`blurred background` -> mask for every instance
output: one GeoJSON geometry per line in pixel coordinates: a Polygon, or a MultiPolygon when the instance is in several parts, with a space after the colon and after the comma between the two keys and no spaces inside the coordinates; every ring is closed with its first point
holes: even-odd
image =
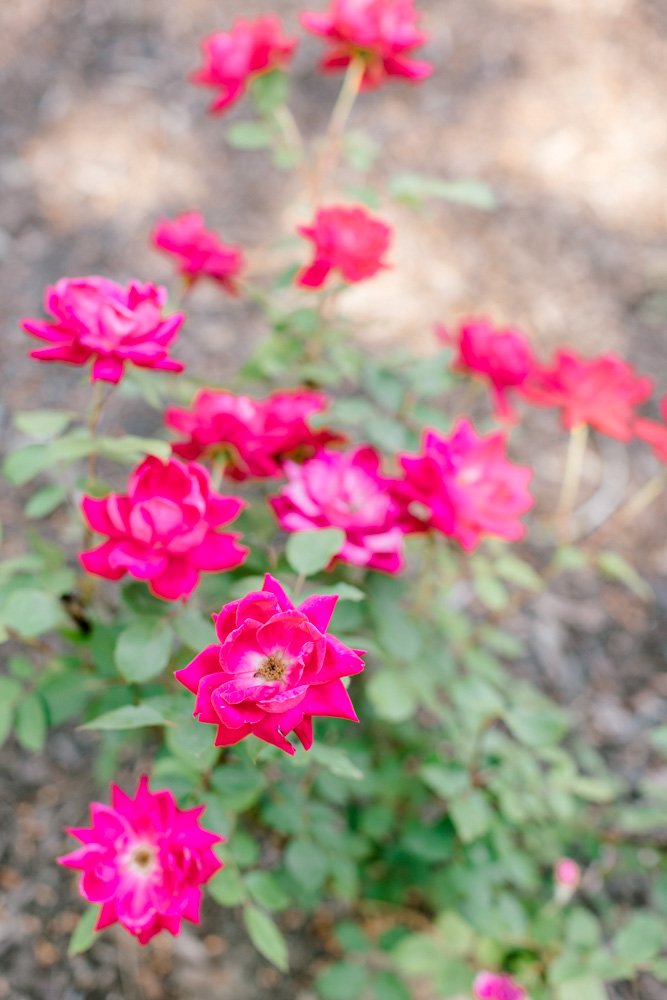
{"type": "MultiPolygon", "coordinates": [[[[498,202],[493,213],[436,201],[419,213],[398,205],[386,212],[397,227],[394,270],[350,293],[348,302],[361,336],[374,344],[404,342],[424,353],[435,350],[432,326],[473,312],[519,326],[532,336],[543,359],[554,346],[567,343],[587,354],[614,349],[656,380],[659,396],[667,392],[667,4],[662,0],[419,0],[430,41],[423,56],[436,64],[435,77],[420,87],[393,85],[364,96],[353,113],[353,125],[381,143],[380,178],[406,168],[451,179],[474,178],[491,185],[498,202]]],[[[99,273],[114,279],[169,280],[172,267],[148,245],[148,233],[158,216],[198,208],[225,240],[257,248],[295,221],[296,184],[259,154],[232,151],[224,142],[224,125],[250,114],[244,103],[223,119],[206,116],[209,92],[188,84],[202,36],[229,27],[234,17],[276,10],[294,30],[301,5],[288,0],[8,0],[0,6],[0,309],[3,327],[0,418],[5,440],[11,432],[12,409],[57,404],[81,392],[81,372],[30,363],[19,317],[40,314],[43,287],[63,276],[99,273]]],[[[93,782],[87,774],[84,737],[56,734],[47,756],[29,759],[7,747],[0,768],[0,922],[0,998],[179,998],[183,996],[292,999],[309,997],[304,985],[319,945],[294,928],[295,979],[285,985],[256,956],[237,928],[212,929],[203,942],[186,932],[177,942],[159,940],[139,974],[131,943],[110,937],[73,964],[62,959],[68,935],[78,916],[72,883],[53,868],[74,803],[81,819],[93,782]]],[[[633,744],[641,713],[664,710],[667,688],[655,668],[664,651],[665,583],[656,609],[644,610],[629,598],[586,614],[577,599],[544,608],[546,673],[562,698],[575,702],[600,746],[631,747],[629,767],[643,767],[641,744],[633,744]],[[573,662],[586,683],[558,676],[553,627],[578,637],[573,662]],[[630,662],[627,685],[618,684],[618,664],[630,662]]],[[[257,310],[202,286],[191,301],[176,355],[220,385],[264,329],[257,310]]],[[[340,80],[316,73],[321,46],[305,37],[295,60],[294,112],[307,133],[323,129],[340,80]]],[[[629,540],[655,574],[667,568],[664,535],[654,506],[629,540]]],[[[10,531],[21,511],[5,490],[0,512],[10,531]]]]}

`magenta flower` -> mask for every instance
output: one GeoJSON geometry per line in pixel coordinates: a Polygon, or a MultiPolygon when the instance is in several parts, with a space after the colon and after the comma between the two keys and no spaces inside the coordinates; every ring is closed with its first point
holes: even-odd
{"type": "Polygon", "coordinates": [[[288,457],[304,459],[325,445],[343,439],[327,429],[313,429],[307,419],[327,407],[327,398],[321,394],[299,389],[275,393],[263,401],[223,391],[205,389],[196,394],[190,410],[173,407],[166,410],[165,419],[167,426],[186,436],[187,440],[172,444],[174,452],[184,458],[191,459],[203,456],[224,458],[226,475],[240,481],[252,477],[272,477],[281,474],[283,463],[288,457]]]}
{"type": "Polygon", "coordinates": [[[82,502],[83,515],[93,530],[109,537],[101,546],[80,554],[80,561],[88,572],[114,581],[128,573],[137,579],[147,581],[152,593],[166,600],[186,599],[196,587],[201,571],[216,572],[232,569],[242,563],[248,550],[236,542],[240,535],[215,530],[235,519],[246,503],[242,500],[217,494],[211,487],[208,470],[195,463],[184,464],[174,458],[165,463],[150,455],[131,474],[126,495],[112,494],[101,499],[84,496],[82,502]]]}
{"type": "Polygon", "coordinates": [[[298,226],[298,234],[314,242],[314,260],[297,274],[295,281],[298,286],[309,288],[318,288],[322,286],[332,270],[337,270],[346,282],[355,283],[372,277],[379,271],[388,267],[383,258],[389,247],[392,236],[391,228],[362,207],[331,206],[319,209],[311,226],[298,226]]]}
{"type": "Polygon", "coordinates": [[[91,903],[102,904],[95,930],[99,931],[118,922],[143,945],[163,929],[175,936],[180,933],[182,920],[198,923],[200,919],[201,888],[223,865],[211,848],[225,838],[200,827],[199,821],[204,805],[187,810],[179,809],[170,790],[150,792],[145,774],[140,780],[135,797],[131,798],[115,785],[111,786],[112,806],[94,802],[90,808],[92,826],[67,830],[84,845],[57,859],[60,864],[81,871],[80,894],[91,903]]]}
{"type": "Polygon", "coordinates": [[[203,64],[190,78],[192,83],[219,89],[220,93],[210,106],[210,113],[220,113],[242,97],[250,81],[260,74],[282,67],[290,60],[297,45],[297,39],[284,36],[279,18],[274,14],[268,14],[251,21],[241,18],[236,20],[229,32],[218,32],[203,39],[201,46],[203,54],[203,64]]]}
{"type": "Polygon", "coordinates": [[[454,360],[454,370],[473,374],[483,377],[490,383],[494,399],[496,414],[501,420],[508,421],[514,419],[514,414],[508,400],[509,393],[523,384],[536,365],[530,346],[524,334],[514,328],[498,329],[484,319],[464,321],[454,337],[442,328],[437,329],[438,336],[446,343],[452,343],[456,346],[458,353],[454,360]]]}
{"type": "Polygon", "coordinates": [[[478,974],[473,985],[474,997],[478,1000],[525,1000],[527,995],[525,990],[514,981],[509,975],[499,974],[483,971],[478,974]]]}
{"type": "Polygon", "coordinates": [[[425,432],[421,454],[398,456],[405,473],[404,480],[397,484],[396,493],[404,502],[406,514],[403,524],[406,531],[436,530],[454,538],[468,551],[473,550],[485,534],[514,541],[524,536],[524,527],[518,518],[533,506],[528,484],[532,474],[530,468],[513,465],[505,457],[505,437],[501,432],[480,438],[467,420],[460,420],[448,438],[433,430],[425,432]]]}
{"type": "Polygon", "coordinates": [[[633,425],[633,429],[636,436],[647,443],[652,447],[657,458],[662,462],[667,463],[667,396],[662,401],[660,406],[663,423],[643,418],[637,418],[633,425]]]}
{"type": "Polygon", "coordinates": [[[122,378],[125,364],[130,363],[139,367],[178,372],[183,371],[184,365],[168,356],[168,350],[185,318],[180,313],[164,318],[161,312],[168,296],[164,287],[132,281],[125,287],[101,277],[91,276],[79,278],[63,278],[45,292],[45,310],[55,317],[51,321],[29,318],[22,320],[22,327],[27,333],[53,345],[30,352],[30,356],[41,361],[57,361],[80,366],[93,359],[91,379],[117,383],[122,378]]]}
{"type": "Polygon", "coordinates": [[[151,236],[153,244],[158,248],[175,257],[178,269],[188,283],[192,284],[202,277],[208,277],[222,285],[229,294],[237,294],[238,289],[235,281],[245,265],[241,247],[223,244],[215,232],[206,229],[202,215],[196,212],[182,213],[173,219],[161,219],[155,226],[151,236]]]}
{"type": "Polygon", "coordinates": [[[638,375],[630,365],[621,358],[611,353],[591,359],[580,358],[574,351],[564,350],[557,352],[551,368],[537,368],[522,386],[522,394],[536,405],[561,407],[562,421],[567,430],[586,424],[605,434],[623,441],[631,440],[634,432],[635,408],[650,396],[652,389],[652,379],[638,375]]]}
{"type": "Polygon", "coordinates": [[[313,717],[320,716],[358,720],[342,678],[359,673],[364,665],[359,651],[351,649],[326,631],[338,597],[312,595],[295,608],[276,579],[266,574],[263,589],[224,606],[214,618],[219,643],[207,647],[186,667],[175,672],[176,678],[196,696],[194,715],[201,722],[217,726],[216,746],[234,745],[250,734],[291,754],[296,752],[285,736],[294,731],[307,751],[313,743],[313,717]]]}
{"type": "Polygon", "coordinates": [[[330,47],[321,64],[323,71],[336,71],[346,68],[352,59],[362,58],[366,66],[362,84],[364,89],[371,89],[379,86],[390,77],[398,77],[417,82],[429,77],[433,71],[432,64],[410,57],[413,50],[427,42],[427,36],[417,29],[418,17],[413,0],[332,0],[329,12],[304,12],[301,16],[302,25],[309,31],[325,39],[330,47]]]}
{"type": "Polygon", "coordinates": [[[288,481],[279,495],[269,499],[284,531],[290,532],[335,527],[345,531],[345,542],[335,558],[341,561],[391,573],[399,572],[403,564],[403,533],[398,524],[400,508],[391,491],[393,482],[380,473],[380,457],[373,448],[366,446],[347,453],[321,452],[301,466],[288,461],[284,468],[288,481]]]}
{"type": "Polygon", "coordinates": [[[554,867],[554,876],[556,883],[560,886],[564,886],[575,890],[579,885],[581,881],[581,869],[578,863],[570,858],[565,857],[558,860],[554,867]]]}

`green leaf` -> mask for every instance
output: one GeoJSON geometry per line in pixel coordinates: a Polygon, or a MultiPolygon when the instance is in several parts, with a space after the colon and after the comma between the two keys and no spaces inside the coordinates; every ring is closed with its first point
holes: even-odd
{"type": "Polygon", "coordinates": [[[341,549],[345,541],[345,534],[342,530],[334,528],[297,532],[290,535],[286,547],[286,558],[292,569],[298,574],[306,577],[311,576],[326,568],[332,559],[341,549]]]}
{"type": "Polygon", "coordinates": [[[600,552],[597,558],[597,566],[602,573],[609,578],[621,582],[630,590],[643,600],[650,601],[654,598],[653,590],[632,565],[627,562],[619,553],[612,551],[600,552]]]}
{"type": "Polygon", "coordinates": [[[15,729],[16,739],[24,749],[37,752],[42,750],[45,742],[47,729],[47,720],[44,702],[39,695],[34,693],[27,696],[23,701],[19,702],[16,712],[15,729]]]}
{"type": "Polygon", "coordinates": [[[247,887],[254,901],[261,906],[270,911],[282,911],[290,905],[290,898],[280,885],[274,875],[268,872],[260,871],[253,871],[246,874],[245,879],[247,887]]]}
{"type": "MultiPolygon", "coordinates": [[[[240,813],[254,805],[258,800],[267,783],[266,779],[261,769],[236,766],[230,763],[226,763],[216,769],[212,777],[212,784],[227,809],[235,813],[240,813]]],[[[210,745],[212,729],[207,734],[210,745]]],[[[200,729],[209,729],[199,725],[200,729]]]]}
{"type": "Polygon", "coordinates": [[[331,966],[316,977],[315,988],[320,997],[324,1000],[352,1000],[361,996],[366,985],[368,977],[367,971],[363,966],[347,962],[340,962],[331,966]]]}
{"type": "Polygon", "coordinates": [[[560,984],[556,987],[556,1000],[607,1000],[608,995],[603,982],[599,979],[587,976],[583,976],[560,984]]]}
{"type": "Polygon", "coordinates": [[[396,672],[386,668],[373,675],[367,685],[368,696],[379,717],[391,722],[402,722],[412,717],[416,709],[416,699],[408,680],[396,672]]]}
{"type": "Polygon", "coordinates": [[[395,175],[389,183],[389,194],[397,200],[414,205],[419,205],[427,199],[437,198],[485,211],[490,211],[496,207],[496,198],[490,187],[481,181],[470,179],[450,181],[405,170],[395,175]]]}
{"type": "Polygon", "coordinates": [[[344,154],[349,164],[356,170],[364,172],[369,170],[377,158],[381,150],[380,144],[369,136],[366,132],[357,130],[349,132],[344,136],[344,154]]]}
{"type": "Polygon", "coordinates": [[[248,905],[244,909],[243,917],[245,926],[251,940],[258,951],[282,972],[288,972],[288,954],[287,945],[281,932],[269,914],[252,905],[248,905]]]}
{"type": "Polygon", "coordinates": [[[293,839],[285,851],[285,864],[288,871],[299,885],[310,891],[314,891],[320,888],[324,882],[327,874],[327,862],[320,848],[311,841],[304,839],[293,839]]]}
{"type": "Polygon", "coordinates": [[[402,981],[393,973],[389,971],[381,971],[373,980],[372,986],[376,1000],[411,1000],[413,995],[402,981]]]}
{"type": "Polygon", "coordinates": [[[512,733],[519,741],[530,747],[540,747],[558,744],[568,730],[568,720],[564,713],[555,706],[546,706],[542,704],[534,705],[514,705],[505,715],[504,720],[512,733]]]}
{"type": "Polygon", "coordinates": [[[322,743],[315,743],[309,753],[310,761],[314,760],[319,764],[338,777],[355,781],[363,780],[364,774],[354,763],[342,748],[330,746],[322,743]]]}
{"type": "Polygon", "coordinates": [[[207,886],[208,893],[218,904],[227,907],[235,907],[246,901],[247,895],[243,880],[235,869],[227,867],[217,873],[207,886]]]}
{"type": "Polygon", "coordinates": [[[649,739],[653,746],[660,752],[667,755],[667,725],[662,725],[653,730],[650,734],[649,739]]]}
{"type": "Polygon", "coordinates": [[[493,819],[493,813],[486,796],[480,791],[475,789],[460,798],[453,800],[450,804],[450,817],[461,840],[465,843],[469,843],[489,832],[493,819]]]}
{"type": "Polygon", "coordinates": [[[30,588],[25,588],[13,592],[9,597],[2,611],[2,618],[6,626],[23,637],[29,638],[39,635],[64,623],[64,616],[60,603],[56,597],[46,592],[30,588]]]}
{"type": "Polygon", "coordinates": [[[510,554],[505,554],[495,562],[495,570],[503,578],[519,587],[530,590],[539,591],[543,589],[544,583],[537,571],[526,561],[510,554]]]}
{"type": "Polygon", "coordinates": [[[282,105],[288,101],[290,86],[290,79],[286,73],[277,69],[257,75],[251,82],[249,88],[251,96],[260,114],[264,116],[270,116],[282,105]]]}
{"type": "Polygon", "coordinates": [[[166,733],[166,743],[168,748],[176,757],[200,771],[205,771],[212,767],[218,755],[218,751],[213,744],[214,729],[198,722],[189,716],[169,727],[166,733]]]}
{"type": "Polygon", "coordinates": [[[425,765],[420,772],[422,779],[429,788],[442,798],[446,799],[460,794],[468,788],[470,784],[469,776],[463,765],[454,762],[446,765],[425,765]]]}
{"type": "Polygon", "coordinates": [[[171,447],[169,443],[161,439],[156,439],[132,435],[125,435],[118,437],[101,437],[97,439],[97,451],[101,457],[123,464],[133,464],[146,455],[153,455],[165,460],[171,456],[171,447]]]}
{"type": "Polygon", "coordinates": [[[14,708],[22,693],[22,687],[17,681],[10,677],[0,676],[0,747],[4,744],[11,730],[14,717],[14,708]]]}
{"type": "Polygon", "coordinates": [[[147,705],[125,705],[99,716],[80,727],[87,730],[124,730],[135,729],[152,726],[163,726],[167,724],[167,720],[159,712],[147,705]]]}
{"type": "Polygon", "coordinates": [[[172,620],[174,630],[179,639],[192,650],[199,651],[215,642],[215,631],[211,618],[204,615],[191,605],[186,605],[182,611],[172,620]]]}
{"type": "Polygon", "coordinates": [[[495,612],[502,611],[506,606],[508,602],[508,594],[506,589],[502,582],[492,575],[474,575],[473,584],[475,592],[478,598],[490,611],[495,612]]]}
{"type": "Polygon", "coordinates": [[[70,939],[67,952],[69,957],[73,957],[88,950],[94,942],[97,936],[97,932],[94,929],[98,919],[100,910],[100,906],[90,906],[84,913],[77,924],[70,939]]]}
{"type": "Polygon", "coordinates": [[[270,147],[272,139],[272,131],[263,122],[249,121],[234,123],[227,127],[226,138],[231,147],[242,150],[255,150],[270,147]]]}
{"type": "Polygon", "coordinates": [[[127,681],[134,683],[142,683],[161,674],[169,662],[172,646],[173,635],[170,625],[162,619],[141,618],[134,622],[119,635],[116,645],[114,655],[115,662],[120,672],[127,681]]]}
{"type": "Polygon", "coordinates": [[[664,947],[667,936],[667,922],[664,918],[649,912],[635,912],[615,936],[612,943],[615,951],[621,958],[626,959],[634,964],[639,965],[658,955],[664,947]]]}
{"type": "Polygon", "coordinates": [[[28,501],[25,508],[25,513],[28,518],[37,519],[44,517],[51,513],[61,504],[67,499],[67,493],[65,489],[58,485],[54,484],[45,487],[37,491],[28,501]]]}
{"type": "Polygon", "coordinates": [[[8,455],[3,464],[3,473],[12,485],[19,486],[24,484],[48,466],[48,454],[49,450],[46,445],[34,444],[15,450],[8,455]]]}
{"type": "Polygon", "coordinates": [[[25,411],[17,414],[14,418],[15,426],[22,432],[31,436],[52,438],[60,434],[72,421],[78,415],[73,411],[54,409],[41,409],[32,411],[25,411]]]}

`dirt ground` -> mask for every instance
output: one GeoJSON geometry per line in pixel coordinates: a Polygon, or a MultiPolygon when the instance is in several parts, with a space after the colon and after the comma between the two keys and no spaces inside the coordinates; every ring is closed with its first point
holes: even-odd
{"type": "MultiPolygon", "coordinates": [[[[420,214],[394,207],[389,213],[398,228],[394,270],[348,296],[348,307],[368,343],[406,342],[422,353],[433,349],[432,323],[475,312],[530,331],[542,353],[566,342],[586,352],[615,349],[655,378],[659,394],[667,393],[667,117],[667,8],[663,0],[422,0],[436,76],[420,88],[396,85],[366,96],[354,113],[354,124],[381,142],[380,178],[402,168],[488,182],[498,195],[498,209],[491,214],[437,202],[420,214]]],[[[238,16],[275,8],[293,28],[300,5],[288,0],[22,0],[0,5],[0,312],[3,326],[0,419],[5,442],[12,440],[11,410],[81,398],[80,374],[29,363],[18,317],[39,314],[43,286],[63,275],[101,273],[113,278],[168,279],[170,266],[147,247],[147,232],[158,215],[197,207],[227,239],[255,248],[286,218],[293,219],[298,192],[258,154],[234,153],[224,144],[221,121],[205,116],[206,94],[185,81],[198,60],[198,40],[238,16]]],[[[176,942],[159,940],[140,955],[122,935],[107,934],[90,953],[69,962],[63,955],[79,906],[71,878],[52,862],[64,848],[63,826],[82,819],[94,789],[84,736],[55,732],[44,754],[32,758],[8,744],[0,758],[0,996],[13,1000],[177,1000],[196,995],[203,1000],[307,1000],[320,946],[314,928],[289,927],[293,972],[284,979],[257,958],[233,916],[212,908],[203,942],[188,931],[176,942]]],[[[630,778],[667,779],[646,748],[645,729],[666,716],[667,686],[664,672],[667,540],[657,529],[667,511],[659,502],[622,539],[657,589],[652,606],[584,577],[538,602],[520,625],[527,629],[539,681],[550,693],[574,707],[587,733],[630,778]]],[[[193,299],[177,356],[221,384],[262,330],[254,308],[201,289],[193,299]]],[[[308,130],[322,128],[337,87],[314,71],[319,44],[306,39],[296,56],[296,115],[308,130]]],[[[655,469],[651,455],[609,446],[609,493],[625,478],[639,482],[655,469]]],[[[562,458],[550,418],[536,425],[539,476],[557,481],[562,458]]],[[[21,523],[20,499],[5,491],[0,500],[1,518],[14,529],[21,523]]],[[[640,985],[639,1000],[665,1000],[667,991],[648,983],[640,985]]],[[[17,531],[8,531],[9,551],[18,547],[17,531]]]]}

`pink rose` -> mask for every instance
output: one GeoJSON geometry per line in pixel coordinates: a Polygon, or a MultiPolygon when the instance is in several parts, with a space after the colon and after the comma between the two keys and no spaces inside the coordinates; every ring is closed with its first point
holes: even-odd
{"type": "Polygon", "coordinates": [[[242,97],[249,83],[254,77],[285,65],[290,60],[297,45],[297,39],[285,37],[282,33],[282,25],[276,14],[268,14],[251,21],[242,18],[235,20],[230,32],[218,32],[203,39],[201,44],[203,55],[203,64],[190,78],[193,83],[219,89],[220,93],[209,108],[212,114],[220,113],[242,97]]]}
{"type": "Polygon", "coordinates": [[[132,281],[125,287],[101,277],[91,276],[80,278],[63,278],[45,292],[45,309],[55,317],[49,321],[27,318],[22,321],[22,327],[28,333],[53,345],[33,351],[29,355],[41,361],[57,361],[80,366],[93,359],[91,379],[117,383],[122,378],[125,364],[130,363],[140,367],[179,372],[183,370],[184,365],[168,356],[168,350],[185,318],[180,312],[164,319],[161,312],[167,298],[166,288],[132,281]]]}
{"type": "Polygon", "coordinates": [[[649,397],[652,391],[652,379],[638,376],[632,367],[621,358],[611,353],[591,359],[580,358],[574,351],[562,350],[556,353],[553,365],[549,368],[537,368],[521,387],[522,394],[530,401],[538,405],[560,407],[563,425],[570,430],[585,423],[605,434],[623,441],[631,440],[635,427],[635,408],[649,397]]]}
{"type": "Polygon", "coordinates": [[[214,618],[219,643],[207,647],[186,667],[175,672],[176,678],[196,696],[194,714],[201,722],[217,726],[216,746],[234,745],[251,734],[291,754],[296,751],[285,737],[293,731],[307,750],[313,743],[313,716],[326,716],[358,721],[342,678],[359,673],[364,665],[359,652],[351,649],[326,631],[338,597],[312,595],[295,608],[276,579],[266,574],[263,589],[224,606],[214,618]]]}
{"type": "Polygon", "coordinates": [[[570,858],[563,857],[554,865],[554,877],[557,884],[571,888],[577,888],[581,881],[581,869],[577,862],[570,858]]]}
{"type": "Polygon", "coordinates": [[[509,975],[499,974],[483,971],[478,974],[473,985],[474,997],[478,1000],[524,1000],[527,996],[526,991],[513,980],[509,975]]]}
{"type": "Polygon", "coordinates": [[[238,289],[235,280],[242,271],[244,264],[242,251],[239,247],[222,243],[216,233],[205,228],[203,217],[198,212],[182,213],[173,219],[161,219],[155,226],[151,236],[153,244],[158,248],[175,257],[179,271],[190,284],[202,277],[208,277],[217,282],[230,294],[237,294],[238,289]]]}
{"type": "Polygon", "coordinates": [[[126,495],[112,494],[101,499],[84,496],[81,509],[92,530],[109,537],[101,546],[80,554],[81,563],[88,572],[113,580],[119,579],[127,573],[139,580],[146,580],[152,593],[166,600],[186,599],[196,587],[201,571],[218,572],[231,569],[242,563],[248,550],[236,543],[240,535],[216,530],[236,518],[245,503],[238,498],[223,496],[212,490],[208,470],[195,463],[184,464],[174,458],[165,463],[150,455],[131,474],[126,495]]]}
{"type": "Polygon", "coordinates": [[[150,792],[145,774],[140,780],[135,797],[131,798],[112,784],[112,806],[95,802],[90,805],[92,827],[72,828],[68,831],[84,845],[57,860],[60,864],[81,871],[80,893],[89,903],[102,904],[95,930],[99,931],[118,922],[144,945],[163,929],[175,936],[180,933],[182,920],[198,923],[200,919],[201,887],[223,866],[211,848],[225,838],[200,827],[199,822],[204,806],[186,810],[179,809],[170,790],[150,792]]]}
{"type": "Polygon", "coordinates": [[[288,461],[284,468],[288,481],[279,494],[270,500],[283,530],[290,532],[335,527],[345,531],[345,542],[335,558],[341,561],[391,573],[399,572],[403,564],[403,532],[397,524],[401,509],[391,493],[392,482],[380,473],[380,457],[373,448],[366,446],[347,453],[321,452],[301,466],[288,461]]]}
{"type": "Polygon", "coordinates": [[[188,459],[216,455],[225,457],[225,474],[234,479],[243,480],[252,477],[273,477],[281,474],[283,463],[288,457],[305,459],[325,445],[342,439],[327,429],[313,429],[307,419],[327,407],[327,398],[321,394],[303,390],[278,391],[263,401],[223,391],[206,389],[196,395],[190,410],[173,407],[166,411],[165,419],[167,426],[186,436],[187,440],[173,444],[174,453],[188,459]]]}
{"type": "Polygon", "coordinates": [[[372,277],[379,271],[388,267],[383,258],[389,247],[393,233],[390,227],[361,207],[333,206],[319,209],[311,226],[299,226],[297,232],[314,243],[314,260],[298,273],[295,280],[297,285],[307,288],[318,288],[323,285],[332,270],[337,270],[346,282],[355,283],[372,277]]]}
{"type": "Polygon", "coordinates": [[[454,360],[454,370],[471,373],[484,377],[491,384],[497,417],[505,421],[514,419],[514,414],[508,400],[509,393],[524,383],[536,364],[529,344],[524,334],[515,328],[498,329],[486,320],[467,320],[461,324],[456,334],[452,337],[442,328],[437,329],[438,334],[445,343],[453,343],[459,352],[454,360]]]}
{"type": "Polygon", "coordinates": [[[523,537],[524,527],[518,518],[532,507],[533,501],[527,487],[532,474],[530,468],[513,465],[505,457],[505,437],[501,432],[480,438],[467,420],[460,420],[448,438],[434,430],[426,431],[420,454],[398,456],[405,474],[395,489],[405,505],[404,527],[406,531],[436,530],[454,538],[468,551],[473,550],[485,535],[513,540],[523,537]]]}
{"type": "Polygon", "coordinates": [[[362,85],[366,90],[379,86],[391,77],[405,78],[413,82],[421,81],[432,74],[432,64],[411,58],[412,51],[427,42],[427,36],[417,29],[418,15],[414,9],[413,0],[332,0],[329,12],[304,12],[301,16],[302,25],[309,31],[325,39],[330,47],[321,64],[324,71],[336,71],[346,68],[352,59],[362,58],[366,64],[362,85]]]}

